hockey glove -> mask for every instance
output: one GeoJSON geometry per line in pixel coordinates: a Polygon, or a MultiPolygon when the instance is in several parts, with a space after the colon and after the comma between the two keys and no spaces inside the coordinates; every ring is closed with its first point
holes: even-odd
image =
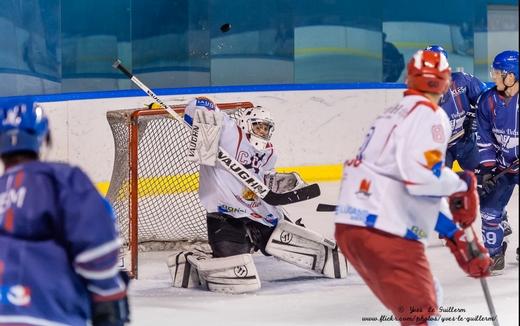
{"type": "MultiPolygon", "coordinates": [[[[124,297],[110,300],[92,300],[92,326],[122,326],[130,321],[130,314],[128,300],[125,292],[124,297]]],[[[120,276],[127,285],[129,281],[129,275],[125,272],[121,270],[120,276]]]]}
{"type": "Polygon", "coordinates": [[[475,107],[471,107],[466,114],[465,118],[463,122],[463,127],[465,135],[475,134],[477,128],[476,113],[476,109],[475,107]]]}
{"type": "Polygon", "coordinates": [[[496,166],[492,165],[490,166],[480,165],[477,171],[477,179],[478,183],[477,190],[480,197],[483,198],[490,194],[494,190],[496,185],[496,181],[493,177],[495,176],[496,170],[496,166]]]}
{"type": "MultiPolygon", "coordinates": [[[[475,235],[475,241],[479,252],[473,253],[471,249],[470,244],[467,240],[463,230],[458,230],[452,238],[448,239],[446,243],[455,257],[460,267],[470,276],[476,278],[484,277],[489,275],[489,268],[492,262],[487,250],[477,239],[475,235]]],[[[475,234],[473,229],[472,232],[475,234]]]]}
{"type": "Polygon", "coordinates": [[[453,220],[458,223],[464,228],[471,225],[475,221],[479,204],[479,199],[477,191],[477,181],[473,172],[465,171],[459,174],[459,177],[464,181],[465,181],[468,187],[467,191],[454,193],[449,198],[449,202],[450,210],[453,216],[453,220]]]}

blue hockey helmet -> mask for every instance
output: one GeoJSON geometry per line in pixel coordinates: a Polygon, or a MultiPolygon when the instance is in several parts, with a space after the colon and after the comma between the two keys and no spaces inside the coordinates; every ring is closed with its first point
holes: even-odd
{"type": "Polygon", "coordinates": [[[438,45],[429,45],[423,50],[427,50],[435,52],[444,54],[447,60],[448,56],[447,52],[442,46],[438,45]]]}
{"type": "Polygon", "coordinates": [[[32,97],[24,97],[22,98],[0,101],[0,155],[22,151],[27,151],[39,153],[40,148],[47,136],[49,131],[48,124],[48,120],[41,107],[36,103],[32,97]]]}
{"type": "Polygon", "coordinates": [[[504,51],[496,55],[493,61],[492,68],[506,73],[510,73],[514,74],[516,80],[519,80],[519,51],[513,51],[507,50],[509,51],[504,51]]]}

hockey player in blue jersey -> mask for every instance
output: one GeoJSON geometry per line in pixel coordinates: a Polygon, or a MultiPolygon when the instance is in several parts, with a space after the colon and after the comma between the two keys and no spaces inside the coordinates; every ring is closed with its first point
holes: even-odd
{"type": "Polygon", "coordinates": [[[519,83],[518,51],[505,51],[498,54],[494,59],[490,73],[496,86],[483,93],[479,103],[477,112],[478,142],[480,154],[480,165],[478,170],[480,193],[480,209],[482,221],[482,231],[485,245],[494,261],[491,270],[502,270],[505,264],[504,258],[507,244],[504,240],[504,236],[511,232],[506,219],[507,214],[505,209],[519,180],[518,173],[519,143],[518,101],[519,83]],[[496,180],[492,177],[511,167],[510,171],[496,180]]]}
{"type": "MultiPolygon", "coordinates": [[[[449,89],[440,99],[439,104],[448,115],[452,129],[452,133],[449,141],[445,165],[452,167],[455,159],[464,170],[473,170],[478,167],[480,161],[476,141],[476,129],[475,125],[476,113],[476,108],[478,100],[483,91],[487,88],[486,85],[473,75],[462,72],[452,72],[451,76],[452,80],[449,89]]],[[[424,49],[444,54],[448,58],[447,52],[440,45],[430,45],[424,49]]]]}
{"type": "Polygon", "coordinates": [[[117,262],[119,243],[110,206],[99,194],[87,176],[78,168],[62,163],[46,163],[39,161],[39,153],[42,146],[49,138],[48,121],[41,108],[29,98],[0,102],[0,156],[6,171],[0,178],[0,325],[74,325],[119,326],[128,321],[129,312],[126,291],[127,278],[119,272],[117,262]]]}

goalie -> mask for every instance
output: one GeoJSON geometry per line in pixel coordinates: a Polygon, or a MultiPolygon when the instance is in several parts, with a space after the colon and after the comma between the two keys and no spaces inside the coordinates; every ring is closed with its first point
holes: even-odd
{"type": "Polygon", "coordinates": [[[186,109],[184,118],[192,127],[192,133],[189,141],[188,160],[200,162],[200,176],[199,197],[207,212],[208,241],[212,251],[212,255],[199,251],[184,251],[176,253],[167,258],[174,287],[193,287],[202,286],[213,292],[240,293],[254,291],[260,288],[260,282],[251,253],[259,250],[265,255],[269,255],[330,278],[342,278],[346,276],[346,262],[333,240],[327,239],[317,233],[291,222],[282,209],[265,203],[224,168],[215,164],[219,146],[232,155],[244,166],[265,182],[274,193],[285,193],[306,185],[297,173],[274,173],[274,167],[277,156],[270,140],[275,128],[275,124],[268,111],[260,107],[240,110],[234,119],[222,113],[212,101],[201,96],[190,102],[186,109]]]}

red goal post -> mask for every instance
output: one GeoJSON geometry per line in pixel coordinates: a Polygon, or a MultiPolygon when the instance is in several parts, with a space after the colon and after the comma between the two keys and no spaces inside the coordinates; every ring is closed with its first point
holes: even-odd
{"type": "MultiPolygon", "coordinates": [[[[138,277],[138,251],[174,249],[190,243],[207,241],[205,211],[198,198],[198,164],[185,160],[189,134],[189,128],[174,119],[163,109],[130,109],[124,110],[107,111],[107,117],[114,139],[115,154],[111,180],[107,194],[107,198],[113,206],[123,245],[121,256],[121,267],[129,271],[132,277],[138,277]]],[[[251,102],[216,103],[219,108],[232,117],[237,110],[254,107],[251,102]]],[[[172,105],[176,112],[182,115],[186,105],[172,105]]]]}

